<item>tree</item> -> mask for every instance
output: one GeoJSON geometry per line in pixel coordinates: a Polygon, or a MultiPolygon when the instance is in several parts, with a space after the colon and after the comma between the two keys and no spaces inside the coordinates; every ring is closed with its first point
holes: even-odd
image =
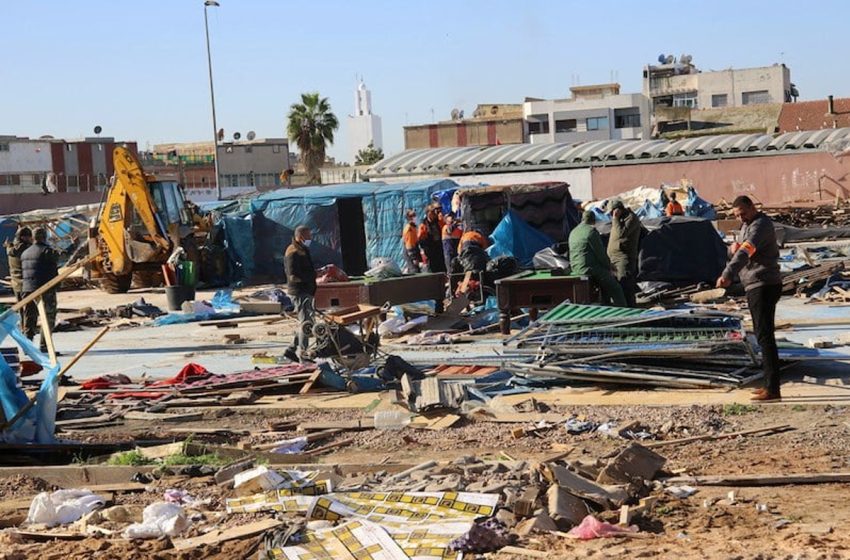
{"type": "Polygon", "coordinates": [[[319,92],[301,93],[301,102],[292,104],[287,119],[287,133],[289,137],[298,147],[308,178],[308,184],[321,184],[320,170],[326,158],[326,147],[333,144],[334,133],[339,127],[338,119],[332,112],[327,98],[320,98],[319,92]]]}
{"type": "Polygon", "coordinates": [[[370,142],[367,147],[358,151],[355,158],[355,165],[372,165],[384,159],[384,154],[382,149],[374,147],[373,142],[370,142]]]}

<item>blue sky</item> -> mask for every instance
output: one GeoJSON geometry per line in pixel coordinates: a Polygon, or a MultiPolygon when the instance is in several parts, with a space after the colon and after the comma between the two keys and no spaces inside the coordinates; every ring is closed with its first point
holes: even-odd
{"type": "MultiPolygon", "coordinates": [[[[614,71],[625,92],[640,91],[642,66],[655,60],[659,53],[692,54],[696,65],[703,70],[768,65],[781,61],[788,65],[803,99],[850,95],[850,49],[847,42],[850,1],[748,1],[680,2],[492,0],[484,1],[345,0],[302,2],[278,0],[220,0],[221,7],[209,9],[219,127],[227,132],[255,130],[260,137],[283,136],[286,111],[302,91],[317,91],[328,97],[342,124],[330,154],[339,157],[346,153],[346,117],[353,109],[354,77],[361,74],[372,91],[374,111],[382,117],[385,152],[393,153],[403,149],[402,125],[430,122],[432,109],[438,119],[447,119],[453,106],[471,113],[477,103],[519,102],[525,97],[564,97],[576,76],[582,85],[609,81],[614,71]]],[[[148,143],[207,140],[211,134],[202,0],[0,0],[0,53],[0,134],[70,137],[89,135],[97,123],[107,135],[148,143]]]]}

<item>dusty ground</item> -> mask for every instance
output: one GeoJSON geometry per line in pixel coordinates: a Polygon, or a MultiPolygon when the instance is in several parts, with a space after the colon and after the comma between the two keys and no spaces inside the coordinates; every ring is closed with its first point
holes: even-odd
{"type": "MultiPolygon", "coordinates": [[[[638,420],[655,441],[789,424],[795,430],[769,436],[707,441],[659,448],[668,461],[665,470],[671,474],[781,474],[850,471],[850,399],[848,366],[818,364],[799,366],[796,381],[787,385],[788,404],[753,407],[729,405],[746,400],[748,391],[622,391],[606,389],[558,390],[533,395],[553,413],[620,426],[638,420]]],[[[734,505],[727,502],[730,488],[702,486],[694,496],[679,501],[656,489],[659,500],[651,513],[638,521],[640,536],[579,542],[554,535],[533,535],[517,544],[547,553],[549,558],[606,558],[829,559],[850,558],[850,484],[738,488],[734,505]]],[[[449,460],[468,455],[496,459],[507,456],[533,460],[569,450],[568,459],[594,460],[624,447],[625,439],[596,432],[570,436],[561,426],[516,439],[511,432],[521,425],[465,420],[439,432],[412,428],[387,432],[371,430],[340,433],[322,444],[353,438],[354,442],[317,458],[321,465],[373,465],[382,461],[411,465],[430,459],[449,460]]],[[[250,355],[267,347],[273,355],[291,331],[291,324],[281,323],[274,326],[252,326],[226,331],[189,325],[162,331],[130,329],[107,339],[74,369],[82,375],[122,368],[129,360],[136,372],[157,370],[174,374],[186,361],[197,361],[220,373],[251,369],[250,355]],[[225,347],[220,343],[224,333],[238,332],[252,341],[245,347],[225,347]]],[[[202,420],[180,424],[180,428],[224,428],[249,431],[251,435],[229,437],[197,435],[194,440],[226,445],[267,443],[291,434],[261,435],[271,422],[284,420],[313,421],[348,420],[372,415],[371,395],[324,400],[318,398],[293,401],[265,399],[253,406],[230,409],[206,409],[202,420]]],[[[231,542],[218,547],[203,547],[178,555],[163,541],[131,543],[120,538],[90,537],[76,541],[37,542],[0,531],[0,560],[35,558],[229,559],[255,557],[259,538],[231,542]]],[[[207,499],[205,518],[227,528],[254,520],[253,516],[219,516],[227,492],[214,485],[210,476],[188,479],[168,478],[151,482],[146,492],[115,494],[115,504],[143,506],[160,500],[166,488],[183,488],[196,498],[207,499]]],[[[85,443],[174,436],[170,427],[129,420],[121,427],[63,434],[85,443]]],[[[24,470],[0,481],[0,505],[54,489],[53,485],[24,470]]],[[[155,304],[164,305],[164,294],[153,293],[107,296],[93,290],[60,297],[60,307],[108,307],[133,301],[139,294],[155,304]]],[[[78,348],[92,332],[58,334],[60,350],[78,348]]],[[[528,395],[508,398],[513,405],[527,399],[528,395]]],[[[606,519],[617,521],[611,512],[606,519]]]]}
{"type": "MultiPolygon", "coordinates": [[[[735,504],[728,504],[728,488],[704,486],[691,498],[680,500],[656,491],[660,498],[652,513],[638,521],[641,536],[581,542],[558,536],[534,535],[520,545],[549,552],[551,558],[716,558],[720,559],[815,558],[850,558],[850,484],[824,484],[820,485],[738,488],[735,504]]],[[[794,405],[755,408],[705,407],[589,407],[551,410],[599,422],[613,421],[621,425],[638,418],[657,441],[790,423],[794,430],[775,435],[699,442],[660,448],[668,460],[666,472],[688,474],[777,474],[850,471],[850,414],[845,408],[794,405]]],[[[514,439],[510,431],[518,425],[463,421],[448,430],[430,431],[410,428],[391,432],[366,431],[355,434],[355,443],[320,459],[325,464],[369,464],[390,456],[394,462],[417,462],[431,458],[447,460],[463,455],[496,456],[504,452],[516,458],[533,459],[572,448],[569,458],[592,460],[624,446],[624,439],[595,432],[571,436],[559,427],[535,436],[514,439]]],[[[252,552],[258,539],[250,539],[215,549],[206,548],[175,556],[156,542],[131,547],[120,539],[95,538],[57,543],[16,542],[8,535],[1,539],[0,558],[61,558],[239,558],[252,552]]],[[[116,494],[116,503],[145,505],[158,500],[165,488],[182,487],[198,499],[209,499],[208,509],[221,511],[225,494],[206,477],[193,479],[153,481],[146,493],[116,494]]],[[[269,419],[269,414],[237,414],[204,420],[204,427],[261,428],[269,419]]],[[[25,497],[51,485],[23,475],[0,484],[3,500],[25,497]]],[[[351,418],[364,414],[358,410],[288,411],[283,418],[309,421],[351,418]]],[[[158,429],[143,426],[110,436],[130,436],[133,432],[156,436],[158,429]]],[[[223,526],[239,525],[254,517],[221,519],[223,526]]],[[[265,442],[261,436],[249,436],[248,441],[265,442]]],[[[335,441],[351,435],[339,434],[335,441]]]]}

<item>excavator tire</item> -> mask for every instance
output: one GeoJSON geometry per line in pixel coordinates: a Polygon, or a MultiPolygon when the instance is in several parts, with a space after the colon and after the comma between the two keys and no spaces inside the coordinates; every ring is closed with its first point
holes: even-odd
{"type": "Polygon", "coordinates": [[[132,276],[132,287],[137,288],[144,288],[159,287],[164,284],[163,272],[156,270],[139,270],[137,271],[133,271],[132,276]]]}
{"type": "Polygon", "coordinates": [[[132,278],[132,274],[128,274],[119,276],[111,274],[104,273],[100,280],[100,286],[102,290],[110,294],[125,293],[130,289],[132,278]]]}

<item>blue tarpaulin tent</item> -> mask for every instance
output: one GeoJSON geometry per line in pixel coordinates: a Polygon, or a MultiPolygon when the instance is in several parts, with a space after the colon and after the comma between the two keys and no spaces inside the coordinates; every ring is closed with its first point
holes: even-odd
{"type": "Polygon", "coordinates": [[[235,223],[232,216],[225,223],[231,258],[243,258],[248,254],[253,253],[253,264],[250,268],[243,259],[242,263],[245,278],[258,275],[280,278],[283,274],[283,251],[290,242],[295,228],[300,224],[308,225],[314,231],[311,252],[316,268],[333,263],[352,274],[361,274],[374,257],[387,257],[402,263],[401,232],[405,222],[404,209],[412,208],[420,212],[430,203],[434,192],[457,187],[453,181],[445,179],[408,183],[391,184],[377,183],[361,183],[281,189],[261,195],[250,202],[253,249],[244,237],[244,223],[235,223]]]}
{"type": "Polygon", "coordinates": [[[526,223],[515,210],[509,210],[494,230],[490,237],[493,243],[487,251],[491,258],[502,256],[514,256],[521,266],[531,266],[535,253],[551,246],[554,242],[549,236],[526,223]]]}

